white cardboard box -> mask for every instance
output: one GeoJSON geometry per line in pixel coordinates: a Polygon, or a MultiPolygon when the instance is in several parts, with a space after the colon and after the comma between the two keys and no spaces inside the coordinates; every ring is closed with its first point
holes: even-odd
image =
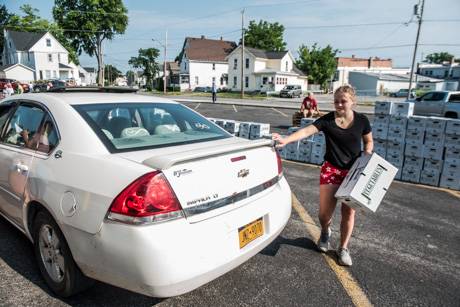
{"type": "Polygon", "coordinates": [[[390,114],[393,115],[397,116],[408,117],[413,115],[414,105],[414,103],[412,102],[393,102],[393,103],[390,114]]]}
{"type": "Polygon", "coordinates": [[[390,101],[376,101],[375,104],[374,114],[380,114],[387,115],[391,114],[392,107],[393,103],[390,101]]]}
{"type": "Polygon", "coordinates": [[[398,170],[398,169],[375,153],[371,155],[365,155],[357,159],[334,196],[354,208],[363,208],[372,212],[376,211],[393,180],[398,170]]]}

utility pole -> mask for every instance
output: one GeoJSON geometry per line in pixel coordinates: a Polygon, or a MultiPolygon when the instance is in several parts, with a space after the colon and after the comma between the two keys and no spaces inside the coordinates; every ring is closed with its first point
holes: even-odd
{"type": "Polygon", "coordinates": [[[407,99],[411,99],[412,81],[413,79],[414,69],[416,57],[420,33],[422,22],[424,6],[424,0],[419,0],[418,4],[414,6],[414,16],[415,14],[418,20],[418,28],[417,32],[416,39],[413,56],[412,61],[410,76],[409,82],[409,86],[408,90],[407,99]]]}
{"type": "Polygon", "coordinates": [[[165,95],[167,91],[167,81],[166,68],[167,50],[167,39],[168,33],[166,29],[165,38],[165,43],[163,47],[164,47],[164,78],[163,91],[165,95]]]}
{"type": "Polygon", "coordinates": [[[241,18],[242,23],[241,30],[242,36],[241,40],[242,44],[241,55],[241,83],[240,81],[241,87],[241,99],[245,98],[244,97],[244,56],[244,8],[241,12],[242,16],[242,20],[241,18]]]}
{"type": "MultiPolygon", "coordinates": [[[[165,38],[165,44],[162,44],[161,41],[154,39],[151,40],[158,43],[164,48],[164,55],[163,72],[163,91],[165,95],[167,91],[166,85],[167,81],[166,74],[166,68],[167,50],[167,31],[166,29],[165,38]]],[[[152,84],[153,86],[153,83],[152,84]]]]}

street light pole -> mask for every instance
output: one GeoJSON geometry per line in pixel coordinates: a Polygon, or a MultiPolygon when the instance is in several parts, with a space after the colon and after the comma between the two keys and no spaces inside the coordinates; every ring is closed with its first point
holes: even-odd
{"type": "Polygon", "coordinates": [[[242,35],[241,42],[242,40],[241,59],[241,83],[240,81],[241,87],[241,99],[245,98],[244,97],[244,79],[243,81],[244,75],[244,8],[241,12],[242,16],[242,23],[241,27],[242,35]]]}
{"type": "Polygon", "coordinates": [[[164,78],[163,91],[165,95],[167,91],[167,81],[166,68],[167,50],[167,39],[168,33],[166,30],[165,39],[165,43],[163,47],[164,47],[164,78]]]}
{"type": "Polygon", "coordinates": [[[424,0],[419,0],[419,4],[415,5],[414,8],[414,13],[418,19],[418,28],[417,32],[416,39],[413,56],[410,75],[408,92],[407,97],[408,101],[411,97],[412,83],[414,71],[416,57],[420,33],[422,22],[424,6],[424,0]],[[420,14],[419,11],[419,7],[420,9],[420,14]],[[420,4],[421,1],[421,6],[420,4]]]}

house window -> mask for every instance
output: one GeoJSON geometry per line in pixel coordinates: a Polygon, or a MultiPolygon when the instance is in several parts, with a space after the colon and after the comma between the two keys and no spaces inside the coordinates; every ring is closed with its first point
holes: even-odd
{"type": "Polygon", "coordinates": [[[40,77],[40,80],[43,80],[43,72],[41,69],[39,73],[40,77]]]}
{"type": "Polygon", "coordinates": [[[30,62],[30,52],[27,53],[28,62],[30,62]]]}
{"type": "Polygon", "coordinates": [[[51,77],[51,71],[50,70],[46,70],[45,72],[46,76],[46,79],[50,79],[51,77]]]}
{"type": "Polygon", "coordinates": [[[198,85],[199,83],[199,77],[197,76],[195,76],[195,84],[198,85]]]}
{"type": "Polygon", "coordinates": [[[249,69],[249,58],[246,58],[245,61],[245,68],[249,69]]]}
{"type": "Polygon", "coordinates": [[[236,88],[237,86],[237,78],[235,75],[233,78],[233,88],[236,88]]]}
{"type": "Polygon", "coordinates": [[[249,86],[249,77],[247,76],[245,76],[245,87],[248,88],[249,86]]]}
{"type": "Polygon", "coordinates": [[[285,67],[285,71],[288,71],[288,63],[286,60],[285,67]]]}
{"type": "Polygon", "coordinates": [[[237,65],[238,61],[237,59],[234,59],[234,63],[233,68],[235,71],[237,69],[237,65]]]}
{"type": "Polygon", "coordinates": [[[187,62],[184,62],[184,69],[186,72],[187,68],[187,62]]]}
{"type": "Polygon", "coordinates": [[[57,74],[55,70],[53,70],[53,78],[57,78],[57,74]]]}
{"type": "Polygon", "coordinates": [[[263,77],[262,82],[262,84],[265,84],[263,85],[267,84],[268,80],[268,77],[263,77]]]}
{"type": "Polygon", "coordinates": [[[58,55],[58,62],[61,63],[61,57],[59,52],[58,55]]]}
{"type": "Polygon", "coordinates": [[[46,45],[47,47],[51,47],[51,39],[46,39],[46,45]]]}
{"type": "Polygon", "coordinates": [[[48,54],[48,62],[52,62],[53,61],[52,56],[52,54],[48,54]]]}
{"type": "Polygon", "coordinates": [[[214,62],[212,65],[212,70],[215,70],[216,69],[216,65],[214,62]]]}
{"type": "Polygon", "coordinates": [[[212,83],[215,83],[216,79],[215,77],[212,77],[212,83]]]}

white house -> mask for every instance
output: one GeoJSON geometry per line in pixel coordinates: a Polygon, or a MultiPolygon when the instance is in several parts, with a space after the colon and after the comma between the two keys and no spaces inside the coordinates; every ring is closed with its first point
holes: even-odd
{"type": "Polygon", "coordinates": [[[29,67],[25,66],[21,64],[10,64],[8,65],[0,66],[0,78],[5,78],[18,80],[22,82],[26,82],[33,81],[34,77],[35,71],[29,67]]]}
{"type": "MultiPolygon", "coordinates": [[[[460,63],[450,62],[446,62],[442,64],[438,64],[418,63],[418,74],[429,77],[441,79],[443,80],[443,85],[438,84],[435,88],[437,89],[454,90],[460,90],[460,63]]],[[[434,87],[430,86],[426,88],[432,89],[434,87]]]]}
{"type": "Polygon", "coordinates": [[[228,63],[226,58],[236,46],[236,43],[231,41],[224,41],[222,38],[218,40],[207,39],[203,36],[196,38],[187,37],[184,42],[183,48],[181,52],[179,82],[182,90],[192,90],[196,87],[211,86],[214,81],[218,88],[222,88],[227,87],[227,81],[228,63]]]}
{"type": "MultiPolygon", "coordinates": [[[[21,64],[34,70],[34,80],[51,79],[63,79],[72,78],[76,80],[77,84],[80,82],[78,67],[73,63],[69,61],[68,52],[49,32],[41,32],[39,33],[14,31],[5,29],[4,34],[5,39],[2,59],[4,65],[21,64]]],[[[17,80],[23,80],[22,77],[17,80]]]]}
{"type": "MultiPolygon", "coordinates": [[[[308,82],[307,76],[300,71],[294,64],[294,59],[292,55],[289,51],[278,52],[266,51],[254,48],[246,47],[243,54],[244,64],[243,75],[244,91],[278,92],[286,85],[300,85],[304,91],[307,90],[308,82]]],[[[233,91],[241,91],[241,46],[239,46],[227,57],[228,65],[228,72],[229,88],[233,91]]]]}
{"type": "Polygon", "coordinates": [[[95,68],[91,67],[86,67],[78,66],[79,73],[82,85],[96,85],[97,83],[97,72],[95,68]]]}

